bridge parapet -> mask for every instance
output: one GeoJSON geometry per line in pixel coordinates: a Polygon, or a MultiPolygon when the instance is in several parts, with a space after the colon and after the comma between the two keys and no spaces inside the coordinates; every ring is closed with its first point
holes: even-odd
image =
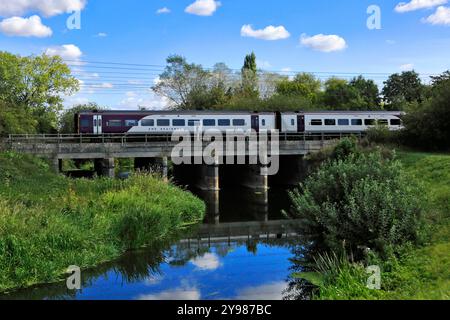
{"type": "MultiPolygon", "coordinates": [[[[112,135],[107,134],[103,135],[11,135],[3,142],[3,149],[52,158],[65,159],[90,159],[107,158],[170,157],[173,149],[180,142],[171,140],[171,135],[112,135]]],[[[267,149],[269,155],[276,155],[276,151],[281,155],[303,155],[320,150],[324,147],[333,144],[338,140],[351,134],[293,134],[293,135],[279,135],[279,146],[278,150],[267,149]]],[[[192,137],[192,143],[198,148],[203,149],[211,143],[210,141],[199,141],[192,137]]],[[[245,143],[245,150],[235,150],[235,156],[249,155],[249,144],[245,143]]],[[[226,155],[226,149],[218,156],[226,155]]]]}

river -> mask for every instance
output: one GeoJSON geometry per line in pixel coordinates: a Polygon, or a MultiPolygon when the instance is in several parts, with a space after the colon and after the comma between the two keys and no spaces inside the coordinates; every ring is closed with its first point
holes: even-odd
{"type": "MultiPolygon", "coordinates": [[[[116,261],[102,265],[94,269],[82,271],[82,288],[78,290],[68,290],[65,282],[38,286],[14,292],[0,299],[109,299],[143,300],[154,299],[176,300],[181,299],[193,300],[224,299],[286,299],[299,298],[298,289],[298,282],[290,277],[291,273],[299,268],[292,261],[299,249],[294,223],[283,219],[281,210],[288,208],[287,190],[272,188],[268,193],[252,191],[240,188],[228,188],[216,193],[195,192],[207,202],[208,211],[203,225],[183,240],[179,240],[162,248],[132,251],[126,254],[116,261]]],[[[304,286],[299,289],[304,293],[304,286]]]]}

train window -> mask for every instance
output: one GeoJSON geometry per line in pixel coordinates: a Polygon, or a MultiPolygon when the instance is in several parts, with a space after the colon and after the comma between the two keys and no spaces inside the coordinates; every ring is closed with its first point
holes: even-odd
{"type": "Polygon", "coordinates": [[[141,126],[150,127],[150,126],[154,126],[154,120],[152,119],[145,119],[141,120],[141,126]]]}
{"type": "Polygon", "coordinates": [[[266,120],[264,119],[262,119],[262,126],[266,126],[266,120]]]}
{"type": "Polygon", "coordinates": [[[352,119],[351,121],[351,125],[354,126],[362,126],[363,123],[361,119],[352,119]]]}
{"type": "Polygon", "coordinates": [[[186,123],[184,119],[175,119],[172,121],[172,125],[178,127],[185,126],[186,123]]]}
{"type": "Polygon", "coordinates": [[[221,126],[229,126],[231,125],[231,121],[228,119],[219,119],[218,121],[218,125],[221,126]]]}
{"type": "Polygon", "coordinates": [[[336,120],[334,119],[325,119],[325,125],[328,126],[335,126],[336,124],[336,120]]]}
{"type": "Polygon", "coordinates": [[[200,120],[188,120],[188,126],[199,126],[200,124],[200,120]]]}
{"type": "Polygon", "coordinates": [[[126,127],[130,126],[130,127],[134,126],[138,126],[138,120],[125,120],[125,126],[128,126],[126,127]]]}
{"type": "Polygon", "coordinates": [[[376,122],[380,125],[388,125],[388,120],[384,119],[380,119],[376,122]]]}
{"type": "Polygon", "coordinates": [[[322,120],[320,119],[312,119],[311,122],[311,126],[322,126],[322,120]]]}
{"type": "Polygon", "coordinates": [[[246,124],[245,120],[243,119],[234,119],[233,122],[233,126],[245,126],[246,124]]]}
{"type": "Polygon", "coordinates": [[[375,120],[373,119],[365,119],[364,122],[366,126],[376,125],[375,124],[375,120]]]}
{"type": "Polygon", "coordinates": [[[170,120],[168,119],[158,119],[157,122],[157,126],[161,126],[159,127],[166,126],[170,126],[170,120]]]}
{"type": "Polygon", "coordinates": [[[350,124],[348,119],[338,119],[338,125],[341,126],[348,126],[350,124]]]}
{"type": "Polygon", "coordinates": [[[401,124],[401,120],[399,119],[391,119],[390,122],[391,125],[394,126],[400,126],[401,124]]]}
{"type": "Polygon", "coordinates": [[[122,120],[108,120],[106,123],[107,126],[110,127],[121,127],[122,125],[122,120]]]}
{"type": "Polygon", "coordinates": [[[204,119],[203,121],[203,125],[206,126],[215,126],[216,124],[216,123],[215,119],[204,119]]]}
{"type": "Polygon", "coordinates": [[[291,126],[295,126],[295,120],[293,119],[291,119],[291,126]]]}
{"type": "Polygon", "coordinates": [[[80,122],[80,126],[83,127],[89,127],[89,120],[87,119],[82,119],[80,122]]]}

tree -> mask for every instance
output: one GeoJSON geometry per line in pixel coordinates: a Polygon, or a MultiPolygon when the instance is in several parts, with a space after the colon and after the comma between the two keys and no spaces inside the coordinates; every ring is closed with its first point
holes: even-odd
{"type": "Polygon", "coordinates": [[[203,109],[209,104],[206,93],[208,86],[208,82],[210,79],[210,74],[199,65],[193,64],[189,64],[184,57],[177,55],[172,55],[167,58],[167,65],[164,72],[160,76],[159,82],[151,88],[154,92],[169,99],[173,106],[178,109],[203,109]]]}
{"type": "Polygon", "coordinates": [[[334,110],[354,110],[361,109],[361,107],[364,103],[357,90],[357,89],[350,85],[346,80],[333,77],[329,79],[325,82],[325,90],[322,99],[323,104],[327,107],[334,110]]]}
{"type": "Polygon", "coordinates": [[[391,75],[384,83],[384,87],[382,93],[387,109],[394,110],[404,110],[406,103],[421,102],[424,100],[426,91],[424,86],[421,82],[419,74],[414,71],[407,71],[400,74],[396,73],[391,75]]]}
{"type": "Polygon", "coordinates": [[[36,130],[38,122],[37,122],[26,108],[20,107],[14,107],[0,100],[0,136],[4,136],[8,134],[15,134],[36,133],[36,130]]]}
{"type": "Polygon", "coordinates": [[[448,74],[446,71],[434,84],[431,98],[417,105],[416,108],[407,113],[404,119],[405,128],[403,135],[407,143],[413,146],[429,149],[450,151],[450,78],[445,79],[448,74]]]}
{"type": "Polygon", "coordinates": [[[276,92],[281,95],[296,96],[308,98],[312,100],[316,99],[320,92],[322,84],[320,80],[316,78],[313,74],[305,73],[298,73],[293,80],[285,79],[279,82],[276,87],[276,92]]]}
{"type": "Polygon", "coordinates": [[[254,52],[250,54],[246,55],[244,60],[244,64],[241,70],[242,82],[242,89],[241,94],[248,97],[258,97],[259,94],[258,89],[258,78],[257,71],[256,56],[254,52]]]}
{"type": "Polygon", "coordinates": [[[70,134],[75,132],[75,127],[74,118],[75,114],[80,112],[85,111],[104,110],[105,108],[101,107],[96,103],[90,102],[86,104],[79,104],[69,109],[65,110],[61,115],[59,119],[59,132],[63,134],[70,134]]]}
{"type": "MultiPolygon", "coordinates": [[[[72,95],[79,87],[79,81],[71,75],[70,67],[63,63],[62,58],[57,56],[51,57],[47,55],[24,57],[5,52],[0,52],[0,98],[7,107],[10,113],[15,113],[25,116],[26,115],[31,117],[37,121],[33,126],[27,129],[31,132],[49,132],[55,130],[57,123],[57,112],[61,110],[63,106],[63,95],[72,95]]],[[[8,117],[15,117],[9,113],[8,117]]],[[[28,121],[29,126],[33,121],[28,121]]]]}
{"type": "Polygon", "coordinates": [[[379,91],[378,87],[373,80],[366,79],[360,75],[360,76],[354,78],[350,81],[349,85],[355,89],[358,93],[362,100],[363,100],[364,104],[360,109],[363,110],[372,110],[379,109],[381,100],[379,95],[379,91]]]}

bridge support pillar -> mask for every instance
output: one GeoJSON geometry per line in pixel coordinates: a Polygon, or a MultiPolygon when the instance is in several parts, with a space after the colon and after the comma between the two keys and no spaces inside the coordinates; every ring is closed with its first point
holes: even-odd
{"type": "Polygon", "coordinates": [[[266,172],[264,172],[264,166],[260,165],[250,165],[242,167],[242,171],[241,185],[251,189],[265,191],[269,189],[268,176],[266,172]]]}
{"type": "Polygon", "coordinates": [[[219,166],[218,164],[210,165],[203,164],[198,166],[200,172],[199,173],[196,185],[196,187],[202,190],[215,191],[216,191],[220,190],[219,183],[219,166]]]}
{"type": "Polygon", "coordinates": [[[94,162],[94,168],[98,176],[103,176],[111,178],[115,178],[115,165],[114,158],[107,158],[103,159],[95,159],[94,162]]]}
{"type": "Polygon", "coordinates": [[[63,164],[62,159],[60,159],[56,156],[52,159],[52,163],[53,171],[56,173],[61,173],[63,170],[63,164]]]}

